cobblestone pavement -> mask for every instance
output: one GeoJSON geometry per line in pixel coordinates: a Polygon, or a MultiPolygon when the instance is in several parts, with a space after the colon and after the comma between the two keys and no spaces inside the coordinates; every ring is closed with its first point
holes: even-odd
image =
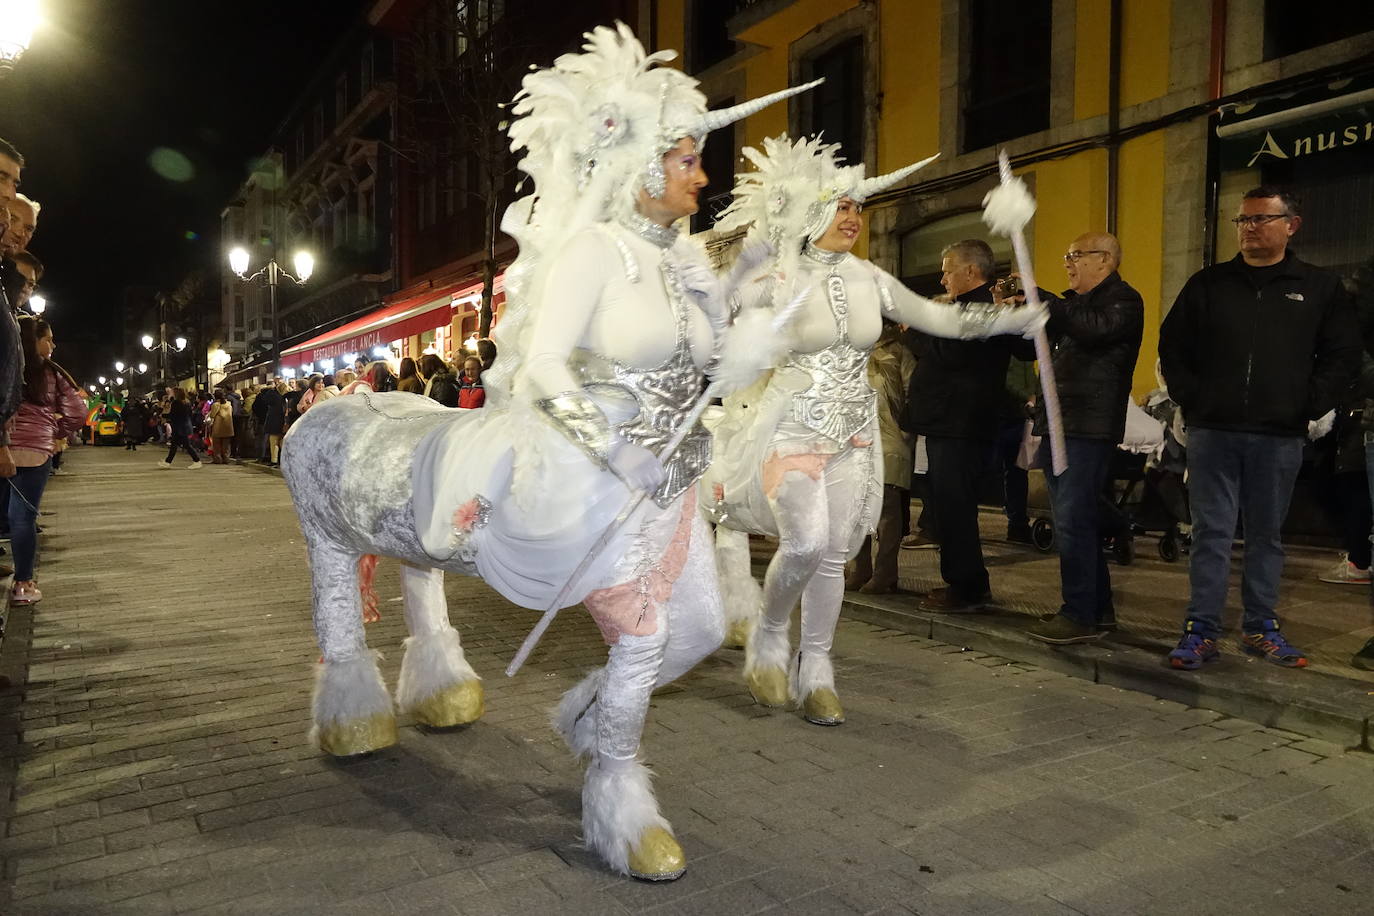
{"type": "MultiPolygon", "coordinates": [[[[33,610],[28,686],[0,699],[21,730],[0,744],[12,764],[3,843],[8,913],[457,913],[982,913],[1369,912],[1374,906],[1374,761],[1327,743],[846,620],[838,631],[835,666],[850,722],[832,730],[753,706],[740,684],[741,653],[723,650],[655,699],[645,743],[663,804],[692,863],[686,877],[668,886],[645,885],[608,875],[577,843],[580,772],[546,726],[547,708],[604,651],[593,625],[576,611],[562,614],[526,669],[512,681],[500,673],[536,615],[512,607],[474,580],[450,580],[451,614],[488,689],[488,715],[469,729],[434,733],[404,726],[398,746],[355,763],[328,761],[305,744],[313,646],[302,543],[280,479],[230,467],[155,471],[152,451],[81,450],[51,488],[41,577],[46,600],[33,610]]],[[[403,634],[394,563],[381,563],[384,620],[369,630],[394,685],[403,634]]]]}

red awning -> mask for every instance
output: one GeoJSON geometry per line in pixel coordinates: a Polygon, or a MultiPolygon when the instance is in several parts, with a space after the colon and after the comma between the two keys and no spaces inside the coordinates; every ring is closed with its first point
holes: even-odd
{"type": "Polygon", "coordinates": [[[282,362],[288,365],[315,363],[325,359],[337,359],[349,353],[368,354],[374,347],[445,326],[451,321],[453,290],[447,290],[440,294],[429,293],[418,303],[413,299],[391,305],[283,351],[282,362]]]}

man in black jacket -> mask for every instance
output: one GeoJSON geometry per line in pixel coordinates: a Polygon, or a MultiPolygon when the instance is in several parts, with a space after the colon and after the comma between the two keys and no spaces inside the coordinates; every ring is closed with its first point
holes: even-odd
{"type": "MultiPolygon", "coordinates": [[[[1111,458],[1124,433],[1127,402],[1143,332],[1144,310],[1142,297],[1118,273],[1122,255],[1117,238],[1107,233],[1089,233],[1074,239],[1064,257],[1070,287],[1061,298],[1049,297],[1050,320],[1047,328],[1053,347],[1053,366],[1065,437],[1067,468],[1058,478],[1051,469],[1048,438],[1042,440],[1040,464],[1044,468],[1051,499],[1059,555],[1063,603],[1058,614],[1030,628],[1030,636],[1056,645],[1094,640],[1116,624],[1111,587],[1098,529],[1098,503],[1107,481],[1111,458]]],[[[1044,405],[1039,401],[1035,432],[1047,435],[1044,405]]]]}
{"type": "MultiPolygon", "coordinates": [[[[984,340],[924,339],[912,379],[907,403],[908,429],[926,437],[929,489],[941,550],[941,574],[947,587],[934,590],[920,603],[923,610],[948,613],[977,612],[990,600],[989,578],[982,556],[978,520],[978,485],[991,463],[1009,359],[1014,355],[1023,359],[1034,359],[1033,343],[1019,337],[999,336],[984,340]]],[[[982,240],[965,240],[949,246],[942,253],[942,285],[957,302],[991,303],[994,260],[991,248],[982,240]]]]}
{"type": "Polygon", "coordinates": [[[1284,555],[1279,534],[1301,462],[1303,441],[1310,422],[1333,409],[1358,370],[1361,342],[1354,308],[1338,276],[1297,259],[1286,247],[1301,224],[1298,199],[1280,188],[1260,187],[1246,193],[1236,219],[1240,252],[1233,260],[1201,270],[1188,280],[1161,328],[1160,357],[1170,394],[1179,405],[1188,431],[1188,465],[1193,534],[1190,573],[1191,593],[1183,637],[1168,657],[1173,667],[1191,671],[1216,658],[1238,511],[1244,520],[1242,637],[1246,652],[1287,667],[1304,667],[1308,659],[1282,636],[1275,613],[1284,555]]]}

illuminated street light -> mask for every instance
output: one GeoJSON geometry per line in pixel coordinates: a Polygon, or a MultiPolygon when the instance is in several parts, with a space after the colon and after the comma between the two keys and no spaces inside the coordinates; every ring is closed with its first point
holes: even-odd
{"type": "Polygon", "coordinates": [[[107,380],[105,376],[98,376],[98,382],[102,385],[106,384],[107,380]]]}
{"type": "Polygon", "coordinates": [[[125,383],[123,377],[116,377],[115,382],[116,386],[121,386],[125,383]]]}
{"type": "Polygon", "coordinates": [[[150,335],[146,334],[141,337],[141,343],[143,347],[150,350],[154,348],[154,338],[150,335]]]}
{"type": "Polygon", "coordinates": [[[114,366],[117,372],[122,372],[126,368],[126,364],[121,360],[117,360],[114,364],[114,366]]]}
{"type": "Polygon", "coordinates": [[[236,247],[228,253],[229,267],[243,282],[248,283],[261,277],[269,288],[270,300],[271,360],[275,365],[279,357],[278,308],[278,288],[280,277],[284,276],[300,285],[304,285],[314,272],[314,257],[306,250],[298,250],[293,257],[293,264],[296,272],[294,276],[278,264],[275,258],[270,259],[264,266],[251,275],[247,273],[250,266],[250,256],[247,250],[241,247],[236,247]]]}
{"type": "Polygon", "coordinates": [[[27,304],[27,309],[35,315],[42,315],[46,308],[46,301],[43,296],[35,294],[30,297],[27,304]]]}
{"type": "Polygon", "coordinates": [[[175,349],[179,352],[184,350],[187,345],[187,340],[184,336],[179,336],[174,339],[174,343],[175,349]]]}
{"type": "Polygon", "coordinates": [[[29,46],[34,32],[42,22],[37,0],[10,0],[0,7],[0,78],[8,74],[29,46]]]}
{"type": "Polygon", "coordinates": [[[141,362],[137,364],[137,370],[138,374],[142,374],[147,373],[148,367],[146,363],[141,362]]]}

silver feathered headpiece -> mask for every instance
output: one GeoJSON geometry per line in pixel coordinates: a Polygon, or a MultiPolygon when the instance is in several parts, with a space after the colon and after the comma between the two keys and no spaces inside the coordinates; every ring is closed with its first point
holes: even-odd
{"type": "Polygon", "coordinates": [[[604,217],[630,208],[641,186],[657,197],[664,192],[662,156],[686,136],[695,139],[699,150],[709,133],[816,84],[797,87],[717,111],[709,111],[695,79],[678,70],[660,65],[675,59],[677,53],[669,50],[648,54],[626,25],[617,21],[615,28],[599,27],[584,35],[583,52],[561,55],[551,67],[526,74],[511,111],[515,118],[509,128],[512,151],[525,151],[520,168],[534,179],[537,192],[544,200],[570,202],[588,193],[610,206],[604,217]]]}
{"type": "Polygon", "coordinates": [[[732,203],[717,220],[716,229],[725,232],[751,224],[777,249],[782,250],[785,241],[816,240],[831,225],[840,200],[847,197],[861,204],[870,197],[898,183],[936,158],[932,157],[879,176],[864,178],[864,165],[847,166],[840,163],[837,144],[824,144],[819,137],[792,140],[783,136],[765,139],[762,152],[752,147],[743,150],[744,156],[754,164],[756,171],[738,176],[732,203]]]}

